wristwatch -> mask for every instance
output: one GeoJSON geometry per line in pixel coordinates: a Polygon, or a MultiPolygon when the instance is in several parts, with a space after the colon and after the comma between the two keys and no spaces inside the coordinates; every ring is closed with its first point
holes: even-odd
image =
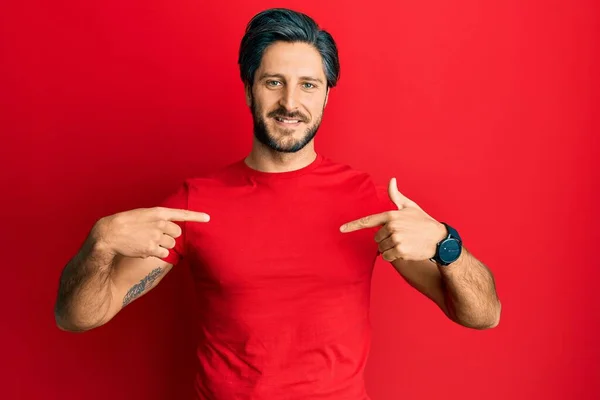
{"type": "Polygon", "coordinates": [[[447,237],[440,241],[436,246],[436,250],[435,254],[430,260],[441,266],[446,266],[457,260],[461,254],[462,250],[462,241],[457,231],[446,223],[442,222],[447,230],[447,237]]]}

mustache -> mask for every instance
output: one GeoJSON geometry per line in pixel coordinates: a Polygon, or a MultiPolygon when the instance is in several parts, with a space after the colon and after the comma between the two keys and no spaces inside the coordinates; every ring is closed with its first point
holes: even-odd
{"type": "Polygon", "coordinates": [[[295,112],[289,113],[284,109],[279,109],[275,110],[267,114],[268,117],[274,118],[278,118],[291,119],[298,120],[302,122],[307,122],[308,118],[301,113],[299,112],[295,112]]]}

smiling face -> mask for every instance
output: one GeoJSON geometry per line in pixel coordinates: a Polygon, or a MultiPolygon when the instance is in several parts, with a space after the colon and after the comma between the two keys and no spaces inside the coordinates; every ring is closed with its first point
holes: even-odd
{"type": "Polygon", "coordinates": [[[246,86],[246,101],[252,112],[254,124],[254,135],[262,143],[272,149],[281,152],[297,152],[306,146],[315,136],[321,122],[328,95],[327,84],[321,56],[313,46],[299,42],[292,43],[276,42],[265,50],[252,87],[246,86]]]}

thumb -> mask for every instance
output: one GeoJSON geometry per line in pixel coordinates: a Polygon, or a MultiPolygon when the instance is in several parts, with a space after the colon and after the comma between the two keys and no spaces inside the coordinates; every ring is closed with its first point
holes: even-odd
{"type": "Polygon", "coordinates": [[[399,210],[403,209],[403,208],[415,206],[415,203],[409,199],[401,193],[399,191],[397,187],[397,182],[395,177],[392,177],[389,183],[388,190],[388,194],[393,203],[397,206],[399,210]]]}

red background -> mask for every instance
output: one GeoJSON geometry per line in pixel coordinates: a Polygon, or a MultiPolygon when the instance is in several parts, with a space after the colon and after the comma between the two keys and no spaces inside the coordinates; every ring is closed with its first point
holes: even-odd
{"type": "Polygon", "coordinates": [[[5,399],[180,399],[190,392],[193,370],[192,294],[188,267],[175,268],[152,293],[130,306],[106,326],[84,334],[63,333],[54,326],[53,309],[59,273],[99,217],[122,210],[154,205],[183,179],[243,157],[251,148],[251,116],[245,105],[235,57],[247,20],[263,8],[285,5],[309,13],[338,40],[342,70],[339,86],[333,90],[316,143],[317,151],[371,173],[379,184],[397,175],[400,190],[436,218],[452,223],[463,235],[468,248],[494,271],[504,309],[499,328],[478,332],[453,324],[430,302],[407,285],[386,262],[378,260],[373,284],[372,313],[374,340],[366,377],[372,400],[413,399],[587,399],[600,398],[598,268],[598,138],[598,3],[590,0],[530,1],[369,1],[368,6],[322,1],[253,2],[132,0],[85,2],[71,0],[54,2],[21,1],[3,5],[0,14],[0,104],[2,203],[3,300],[1,397],[5,399]]]}

